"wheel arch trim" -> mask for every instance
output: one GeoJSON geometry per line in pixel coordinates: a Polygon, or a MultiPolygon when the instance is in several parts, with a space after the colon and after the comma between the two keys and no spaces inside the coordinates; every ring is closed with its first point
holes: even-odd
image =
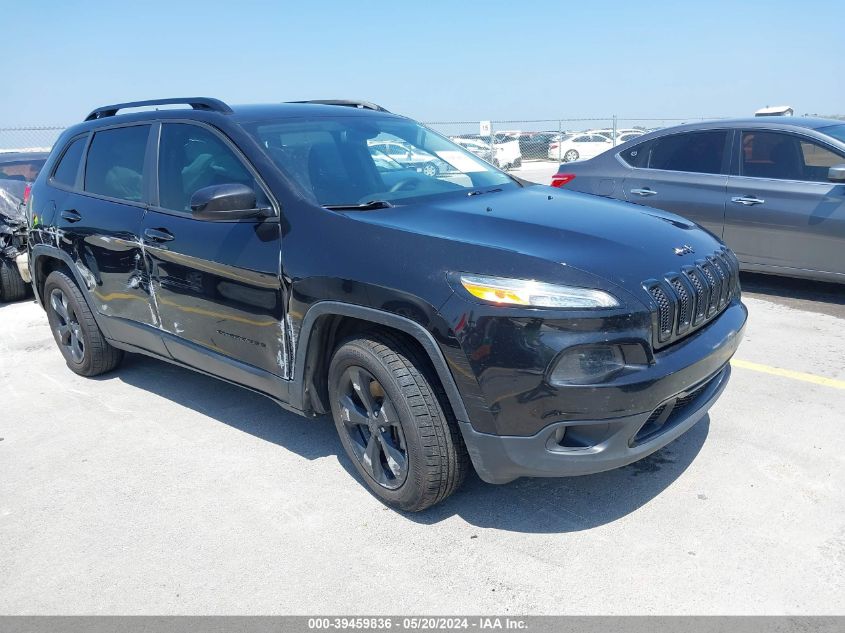
{"type": "Polygon", "coordinates": [[[101,330],[105,333],[107,332],[99,313],[95,310],[90,298],[88,289],[70,255],[60,249],[42,244],[32,246],[29,255],[30,274],[32,279],[31,283],[35,297],[41,306],[45,308],[44,299],[40,293],[38,273],[38,266],[48,259],[60,260],[64,264],[73,277],[101,330]]]}
{"type": "Polygon", "coordinates": [[[317,320],[321,317],[330,316],[349,317],[393,328],[410,336],[420,344],[432,364],[457,419],[462,422],[470,422],[464,403],[442,351],[431,333],[423,326],[417,322],[402,316],[369,307],[333,301],[322,301],[310,306],[302,321],[299,338],[296,348],[294,375],[300,386],[301,404],[305,404],[305,391],[308,381],[305,375],[308,353],[317,320]]]}

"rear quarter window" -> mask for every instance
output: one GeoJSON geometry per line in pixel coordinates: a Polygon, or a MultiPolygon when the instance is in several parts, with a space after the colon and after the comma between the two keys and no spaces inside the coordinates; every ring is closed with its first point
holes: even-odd
{"type": "Polygon", "coordinates": [[[76,180],[80,162],[87,137],[83,136],[75,139],[68,145],[59,161],[53,174],[53,181],[68,187],[74,187],[76,184],[76,180]]]}
{"type": "Polygon", "coordinates": [[[624,162],[632,167],[642,168],[647,166],[651,141],[645,141],[647,142],[640,143],[619,153],[619,156],[624,162]]]}

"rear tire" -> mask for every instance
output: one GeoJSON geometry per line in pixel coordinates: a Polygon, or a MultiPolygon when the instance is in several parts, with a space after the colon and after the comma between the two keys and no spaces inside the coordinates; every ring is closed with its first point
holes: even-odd
{"type": "Polygon", "coordinates": [[[579,153],[575,150],[569,150],[564,154],[563,161],[566,162],[572,162],[577,161],[579,157],[579,153]]]}
{"type": "Polygon", "coordinates": [[[112,370],[119,365],[123,357],[123,351],[115,348],[108,343],[99,328],[89,307],[77,285],[64,272],[54,271],[48,276],[44,286],[43,299],[51,330],[58,346],[69,368],[78,375],[89,377],[99,375],[112,370]]]}
{"type": "Polygon", "coordinates": [[[5,258],[0,258],[0,300],[7,302],[17,301],[23,299],[27,296],[27,285],[22,279],[15,263],[5,258]]]}
{"type": "Polygon", "coordinates": [[[386,504],[407,511],[423,511],[448,497],[462,484],[468,470],[469,460],[458,426],[437,380],[428,375],[427,364],[418,352],[399,336],[373,332],[346,341],[335,352],[329,368],[328,387],[333,418],[345,450],[359,474],[373,493],[386,504]]]}

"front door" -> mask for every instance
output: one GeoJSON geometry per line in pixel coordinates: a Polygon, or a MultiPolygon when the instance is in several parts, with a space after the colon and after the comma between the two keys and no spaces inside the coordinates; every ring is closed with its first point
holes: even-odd
{"type": "Polygon", "coordinates": [[[199,189],[217,184],[238,183],[253,187],[266,207],[269,202],[254,172],[229,142],[211,128],[196,123],[161,123],[159,136],[157,204],[151,207],[143,222],[142,234],[153,285],[153,297],[169,349],[174,358],[225,377],[232,366],[258,377],[251,385],[266,391],[272,375],[283,378],[290,377],[289,350],[290,346],[285,317],[286,296],[280,278],[280,226],[277,218],[230,221],[195,220],[190,211],[190,197],[199,189]]]}
{"type": "Polygon", "coordinates": [[[739,175],[729,177],[724,240],[743,262],[779,269],[796,269],[840,273],[845,273],[845,258],[842,254],[845,247],[845,185],[827,181],[828,168],[833,165],[844,163],[845,157],[807,137],[783,132],[748,130],[742,133],[742,141],[739,147],[739,175]]]}

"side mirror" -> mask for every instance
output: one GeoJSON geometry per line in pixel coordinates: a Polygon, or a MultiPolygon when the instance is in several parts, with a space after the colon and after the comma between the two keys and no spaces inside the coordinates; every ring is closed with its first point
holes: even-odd
{"type": "Polygon", "coordinates": [[[828,180],[832,182],[841,183],[845,183],[845,163],[841,163],[830,167],[828,173],[828,180]]]}
{"type": "Polygon", "coordinates": [[[190,207],[194,218],[204,220],[235,220],[253,217],[267,217],[272,214],[272,210],[268,208],[256,208],[256,195],[254,189],[242,184],[231,183],[205,187],[198,190],[191,196],[190,207]]]}

